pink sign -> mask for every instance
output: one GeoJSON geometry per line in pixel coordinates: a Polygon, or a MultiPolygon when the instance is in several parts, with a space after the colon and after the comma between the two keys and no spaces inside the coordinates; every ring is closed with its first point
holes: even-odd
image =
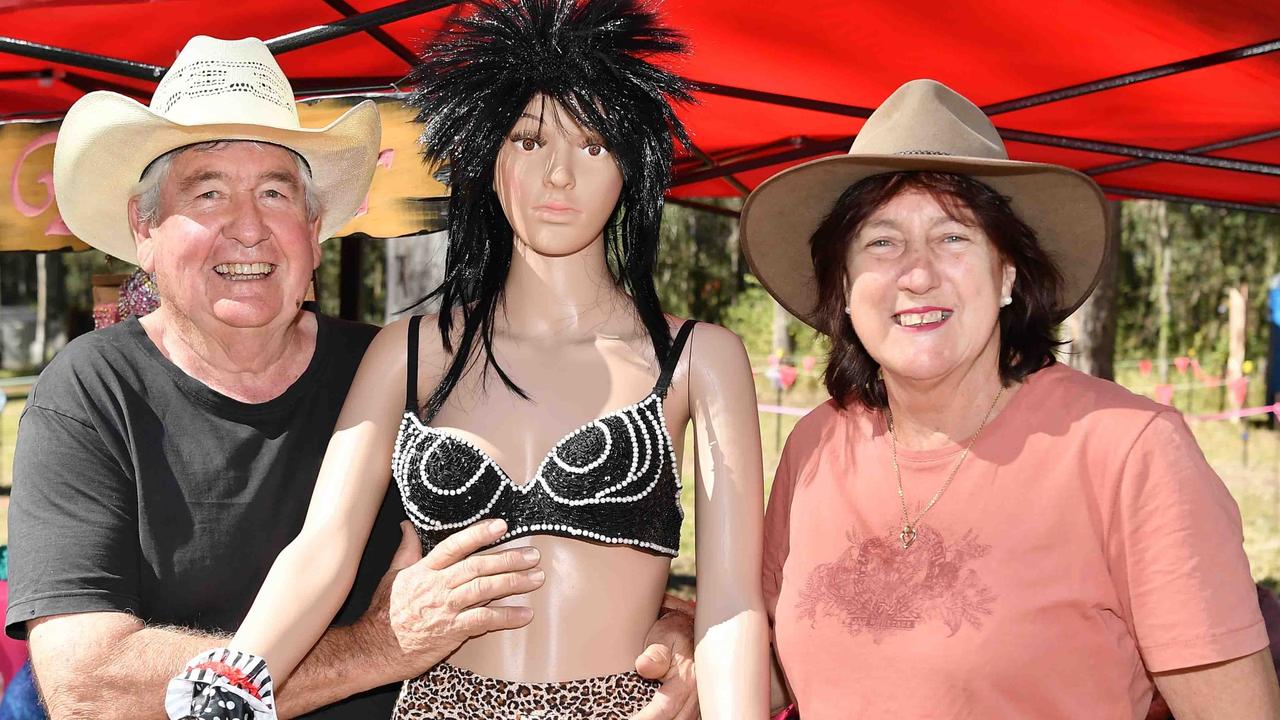
{"type": "MultiPolygon", "coordinates": [[[[50,169],[36,176],[36,182],[45,186],[45,198],[41,204],[30,204],[21,194],[19,184],[20,172],[25,162],[37,149],[56,143],[57,130],[36,137],[19,155],[11,172],[10,185],[11,196],[14,207],[22,215],[29,218],[35,218],[48,210],[54,203],[53,173],[50,169]]],[[[44,232],[47,236],[72,234],[63,222],[60,215],[56,215],[44,232]]]]}

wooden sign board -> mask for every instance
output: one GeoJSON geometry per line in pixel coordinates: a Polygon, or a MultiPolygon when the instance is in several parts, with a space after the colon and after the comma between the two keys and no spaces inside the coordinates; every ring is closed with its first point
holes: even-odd
{"type": "MultiPolygon", "coordinates": [[[[375,97],[382,119],[382,140],[377,167],[365,204],[337,236],[359,233],[382,238],[434,232],[444,227],[441,199],[448,198],[448,187],[439,179],[445,175],[423,165],[416,140],[421,127],[413,121],[414,113],[404,107],[397,97],[375,97]]],[[[54,149],[61,120],[33,122],[9,122],[0,125],[0,251],[24,250],[41,251],[88,248],[62,222],[54,198],[52,169],[54,149]]],[[[323,127],[366,97],[316,99],[298,105],[302,127],[323,127]]]]}

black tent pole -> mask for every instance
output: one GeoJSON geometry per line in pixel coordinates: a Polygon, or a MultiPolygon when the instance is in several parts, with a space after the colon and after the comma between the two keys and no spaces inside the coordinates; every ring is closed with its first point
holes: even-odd
{"type": "Polygon", "coordinates": [[[307,47],[390,23],[428,13],[454,4],[461,0],[405,0],[385,7],[345,18],[334,22],[305,29],[267,40],[266,45],[276,55],[307,47]]]}
{"type": "Polygon", "coordinates": [[[1273,164],[1199,155],[1193,153],[1163,150],[1162,149],[1017,130],[996,128],[1006,141],[1021,142],[1091,152],[1127,156],[1160,162],[1169,162],[1266,175],[1280,176],[1280,164],[1273,164]]]}
{"type": "MultiPolygon", "coordinates": [[[[1139,146],[1002,128],[996,128],[1006,140],[1098,153],[1120,155],[1162,162],[1170,162],[1267,175],[1280,175],[1280,165],[1197,155],[1193,153],[1172,151],[1139,146]]],[[[825,112],[855,117],[866,117],[870,110],[863,107],[744,89],[697,82],[698,89],[712,94],[725,95],[777,105],[825,112]]],[[[818,150],[815,144],[811,153],[801,150],[780,154],[780,162],[819,155],[834,150],[818,150]]],[[[763,167],[771,162],[734,169],[734,172],[763,167]]],[[[707,170],[689,174],[699,176],[713,171],[707,170]]],[[[698,178],[709,179],[718,175],[698,178]]]]}
{"type": "MultiPolygon", "coordinates": [[[[401,43],[380,27],[372,27],[365,30],[370,36],[411,67],[415,67],[418,61],[416,54],[410,49],[401,43]]],[[[358,10],[343,0],[324,0],[328,5],[348,19],[359,15],[358,10]]]]}
{"type": "Polygon", "coordinates": [[[34,58],[135,79],[157,82],[167,69],[159,66],[46,45],[8,37],[0,37],[0,52],[34,58]]]}
{"type": "Polygon", "coordinates": [[[1159,78],[1266,54],[1280,50],[1280,39],[1273,39],[1264,42],[1215,53],[1088,82],[984,106],[982,110],[990,116],[1098,92],[1159,78]]]}
{"type": "Polygon", "coordinates": [[[1280,206],[1241,202],[1182,195],[1137,189],[1105,185],[1101,185],[1102,190],[1110,194],[1145,199],[1151,199],[1193,204],[1197,204],[1226,209],[1274,214],[1280,214],[1280,206]]]}
{"type": "Polygon", "coordinates": [[[8,81],[40,79],[49,80],[55,78],[51,69],[42,69],[41,70],[19,71],[14,71],[0,72],[0,82],[8,81]]]}
{"type": "Polygon", "coordinates": [[[735,161],[696,171],[679,173],[675,176],[672,186],[682,186],[706,180],[718,179],[729,175],[839,151],[847,149],[852,141],[851,137],[834,140],[815,142],[804,140],[799,141],[797,148],[777,153],[735,161]]]}
{"type": "MultiPolygon", "coordinates": [[[[373,28],[389,23],[427,13],[455,4],[458,0],[405,0],[379,9],[352,16],[327,24],[304,29],[268,40],[266,44],[274,54],[281,54],[373,28]]],[[[158,82],[166,71],[166,67],[41,44],[15,38],[0,36],[0,52],[38,59],[145,81],[158,82]]]]}
{"type": "MultiPolygon", "coordinates": [[[[1280,138],[1280,129],[1278,129],[1220,141],[1183,150],[1187,153],[1200,154],[1222,150],[1265,141],[1280,138]]],[[[1083,169],[1084,173],[1091,175],[1098,175],[1126,170],[1153,164],[1158,161],[1143,159],[1137,159],[1083,169]]]]}

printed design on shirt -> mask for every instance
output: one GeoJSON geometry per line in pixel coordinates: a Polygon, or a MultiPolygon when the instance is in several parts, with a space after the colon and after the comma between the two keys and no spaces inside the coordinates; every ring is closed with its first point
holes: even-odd
{"type": "Polygon", "coordinates": [[[799,614],[814,624],[819,616],[837,618],[853,636],[867,631],[876,644],[889,635],[937,624],[946,627],[946,638],[956,635],[966,624],[980,631],[984,617],[990,615],[996,597],[971,566],[973,561],[986,555],[991,547],[980,543],[971,529],[957,541],[948,543],[935,528],[921,524],[916,541],[905,551],[898,536],[902,528],[893,528],[882,536],[860,537],[852,530],[847,535],[849,545],[834,562],[818,565],[809,576],[798,605],[799,614]]]}

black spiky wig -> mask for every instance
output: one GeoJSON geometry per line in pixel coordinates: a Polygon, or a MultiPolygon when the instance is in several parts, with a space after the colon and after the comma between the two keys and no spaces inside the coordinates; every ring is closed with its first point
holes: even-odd
{"type": "Polygon", "coordinates": [[[527,398],[495,361],[492,354],[493,323],[512,258],[513,231],[493,190],[495,161],[503,142],[532,98],[555,101],[583,127],[599,134],[620,169],[624,187],[604,233],[610,268],[617,283],[628,293],[652,339],[657,359],[664,360],[670,349],[669,330],[653,283],[664,194],[670,183],[675,138],[689,142],[670,101],[691,102],[688,86],[677,74],[648,62],[650,56],[685,52],[684,35],[660,25],[656,13],[640,0],[485,0],[474,3],[476,12],[452,19],[434,43],[426,47],[413,76],[416,87],[409,100],[424,128],[419,141],[428,165],[449,162],[448,247],[444,282],[430,297],[440,297],[439,326],[445,349],[453,354],[451,365],[424,409],[429,417],[439,410],[469,364],[478,335],[483,346],[485,370],[492,367],[510,390],[527,398]],[[455,349],[452,342],[454,310],[460,307],[463,326],[455,349]]]}

